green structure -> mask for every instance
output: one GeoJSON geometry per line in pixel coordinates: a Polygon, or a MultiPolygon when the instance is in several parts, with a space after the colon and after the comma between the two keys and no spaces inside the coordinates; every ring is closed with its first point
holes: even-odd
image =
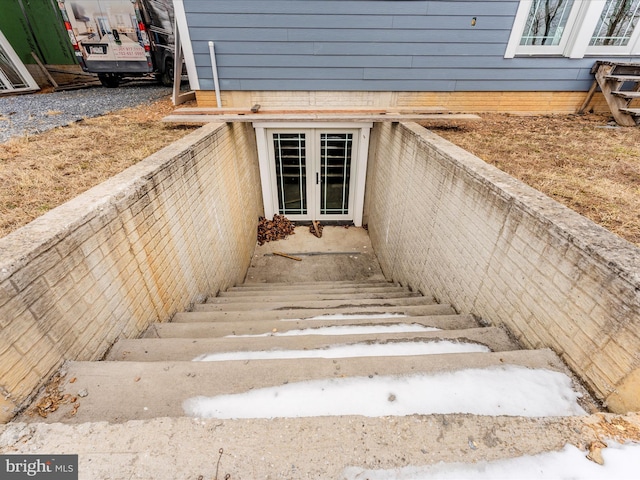
{"type": "Polygon", "coordinates": [[[2,0],[2,15],[0,15],[0,28],[22,61],[26,65],[37,63],[30,52],[34,52],[45,65],[73,65],[77,63],[69,37],[64,25],[57,2],[53,0],[2,0]]]}

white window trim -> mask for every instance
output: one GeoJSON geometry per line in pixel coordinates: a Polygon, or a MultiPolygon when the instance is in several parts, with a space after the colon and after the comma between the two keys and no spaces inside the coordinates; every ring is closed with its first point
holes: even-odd
{"type": "MultiPolygon", "coordinates": [[[[189,80],[190,88],[192,90],[200,90],[199,80],[197,72],[194,54],[186,17],[186,12],[184,7],[183,0],[173,0],[174,8],[174,14],[177,28],[179,32],[180,41],[182,45],[183,56],[189,80]]],[[[177,45],[176,49],[180,47],[177,45]]]]}
{"type": "Polygon", "coordinates": [[[4,93],[23,92],[39,90],[40,87],[31,75],[15,51],[2,32],[0,30],[0,45],[4,51],[13,67],[25,83],[27,87],[15,88],[10,81],[1,70],[0,71],[1,81],[7,88],[0,90],[0,93],[4,93]]]}
{"type": "Polygon", "coordinates": [[[607,0],[576,0],[567,23],[561,44],[557,46],[542,46],[520,45],[521,40],[533,0],[521,0],[517,11],[509,40],[505,52],[504,58],[513,58],[517,56],[562,56],[572,58],[581,58],[592,55],[596,56],[627,56],[640,54],[640,22],[636,27],[628,45],[622,47],[602,46],[588,46],[607,0]]]}
{"type": "Polygon", "coordinates": [[[264,216],[271,219],[277,211],[277,200],[273,186],[275,184],[270,163],[268,137],[267,130],[278,129],[312,130],[317,129],[334,129],[357,130],[359,138],[356,161],[353,172],[355,178],[353,204],[353,222],[355,226],[362,227],[364,204],[364,198],[369,148],[370,131],[373,126],[373,122],[254,122],[253,126],[255,129],[263,198],[264,216]]]}

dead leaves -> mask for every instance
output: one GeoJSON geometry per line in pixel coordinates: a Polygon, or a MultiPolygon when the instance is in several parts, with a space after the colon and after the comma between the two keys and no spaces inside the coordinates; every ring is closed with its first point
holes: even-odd
{"type": "Polygon", "coordinates": [[[295,225],[284,216],[276,214],[271,221],[263,217],[259,218],[257,237],[258,244],[262,245],[267,242],[283,239],[287,238],[288,235],[294,234],[295,225]]]}
{"type": "MultiPolygon", "coordinates": [[[[48,415],[58,410],[63,405],[73,405],[68,416],[74,416],[77,412],[80,405],[78,402],[78,397],[70,394],[62,394],[60,391],[60,384],[65,375],[55,375],[46,387],[43,396],[31,407],[27,413],[31,416],[37,415],[46,419],[48,415]]],[[[68,383],[74,383],[77,379],[74,377],[68,383]]]]}

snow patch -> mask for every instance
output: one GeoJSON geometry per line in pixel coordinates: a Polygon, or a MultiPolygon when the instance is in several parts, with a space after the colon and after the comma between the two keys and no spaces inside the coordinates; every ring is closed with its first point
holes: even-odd
{"type": "Polygon", "coordinates": [[[469,369],[453,372],[428,375],[386,376],[339,378],[309,381],[253,390],[245,393],[207,397],[201,396],[188,399],[182,405],[188,416],[208,418],[286,418],[347,415],[377,416],[403,416],[415,414],[430,414],[465,413],[481,415],[503,415],[532,417],[585,415],[577,401],[580,395],[572,389],[571,379],[562,373],[541,369],[533,369],[517,366],[500,366],[483,369],[469,369]]]}
{"type": "Polygon", "coordinates": [[[586,458],[586,453],[571,445],[567,445],[560,451],[490,462],[483,461],[471,464],[459,463],[441,463],[425,466],[412,466],[388,470],[366,470],[356,467],[346,468],[341,477],[345,480],[445,480],[449,479],[488,480],[499,479],[540,480],[544,479],[565,480],[613,480],[637,479],[640,471],[640,444],[635,443],[621,444],[608,440],[608,448],[602,450],[604,465],[599,465],[586,458]]]}
{"type": "Polygon", "coordinates": [[[337,345],[319,349],[297,350],[242,351],[206,354],[197,357],[192,361],[203,361],[207,362],[237,360],[295,359],[300,358],[342,358],[388,356],[410,356],[454,353],[487,352],[491,351],[487,346],[475,343],[457,342],[445,340],[432,340],[430,341],[410,341],[368,344],[364,343],[348,345],[337,345]]]}
{"type": "Polygon", "coordinates": [[[225,337],[234,338],[252,338],[274,336],[293,336],[316,335],[350,335],[373,334],[400,333],[409,333],[420,332],[439,331],[439,328],[425,326],[418,324],[388,324],[386,325],[344,325],[302,329],[297,329],[281,332],[269,332],[260,334],[228,335],[225,337]]]}

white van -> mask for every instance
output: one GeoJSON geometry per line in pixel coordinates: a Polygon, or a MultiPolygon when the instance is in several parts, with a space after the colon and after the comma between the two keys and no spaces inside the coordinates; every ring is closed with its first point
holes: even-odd
{"type": "Polygon", "coordinates": [[[173,80],[173,9],[171,0],[59,0],[58,2],[68,32],[79,62],[85,71],[98,74],[98,78],[105,87],[117,87],[123,77],[140,76],[154,73],[164,84],[170,84],[173,80]]]}

